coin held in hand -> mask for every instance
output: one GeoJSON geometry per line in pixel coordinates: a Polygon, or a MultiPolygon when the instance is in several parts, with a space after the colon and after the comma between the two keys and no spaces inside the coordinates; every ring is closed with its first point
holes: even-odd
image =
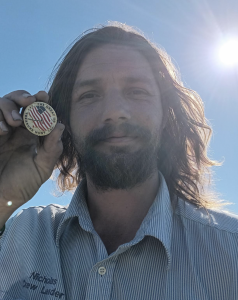
{"type": "Polygon", "coordinates": [[[47,135],[53,130],[57,123],[57,116],[54,110],[49,104],[42,102],[34,102],[34,103],[26,107],[26,108],[23,115],[23,120],[26,127],[29,131],[38,136],[43,136],[47,135]]]}

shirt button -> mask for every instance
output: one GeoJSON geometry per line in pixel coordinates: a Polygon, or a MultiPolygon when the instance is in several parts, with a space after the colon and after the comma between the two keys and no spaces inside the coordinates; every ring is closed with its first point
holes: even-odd
{"type": "Polygon", "coordinates": [[[101,267],[98,269],[98,273],[101,275],[104,275],[106,272],[106,268],[105,267],[101,267]]]}

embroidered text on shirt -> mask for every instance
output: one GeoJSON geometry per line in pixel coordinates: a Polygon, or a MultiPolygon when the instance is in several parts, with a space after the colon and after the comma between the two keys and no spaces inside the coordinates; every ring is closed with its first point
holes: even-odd
{"type": "Polygon", "coordinates": [[[33,279],[38,281],[40,282],[44,282],[46,284],[51,284],[55,285],[57,283],[57,279],[53,279],[52,277],[50,278],[45,277],[47,276],[41,276],[41,274],[36,272],[32,272],[29,278],[33,278],[33,279]]]}

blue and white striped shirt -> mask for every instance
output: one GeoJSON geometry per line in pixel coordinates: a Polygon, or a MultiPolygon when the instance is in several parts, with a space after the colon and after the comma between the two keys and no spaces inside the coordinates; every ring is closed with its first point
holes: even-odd
{"type": "Polygon", "coordinates": [[[96,300],[129,300],[155,299],[172,300],[186,299],[197,300],[238,300],[238,216],[209,209],[210,220],[204,209],[198,209],[192,204],[179,199],[175,212],[172,210],[168,189],[163,177],[160,173],[161,185],[155,199],[133,240],[120,246],[115,252],[108,255],[106,249],[99,236],[94,229],[88,210],[85,198],[86,181],[82,181],[76,191],[68,207],[53,204],[48,206],[31,207],[23,210],[16,216],[8,221],[5,231],[0,241],[0,299],[8,300],[17,299],[29,299],[96,300]]]}

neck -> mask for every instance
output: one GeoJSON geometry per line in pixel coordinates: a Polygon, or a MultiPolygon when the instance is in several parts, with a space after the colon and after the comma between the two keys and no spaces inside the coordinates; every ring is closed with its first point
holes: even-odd
{"type": "Polygon", "coordinates": [[[157,170],[151,177],[139,186],[131,189],[132,190],[114,190],[102,192],[98,191],[87,176],[87,186],[88,196],[87,200],[89,212],[95,229],[100,237],[113,236],[125,242],[127,242],[134,237],[156,196],[159,186],[159,175],[157,170]]]}

